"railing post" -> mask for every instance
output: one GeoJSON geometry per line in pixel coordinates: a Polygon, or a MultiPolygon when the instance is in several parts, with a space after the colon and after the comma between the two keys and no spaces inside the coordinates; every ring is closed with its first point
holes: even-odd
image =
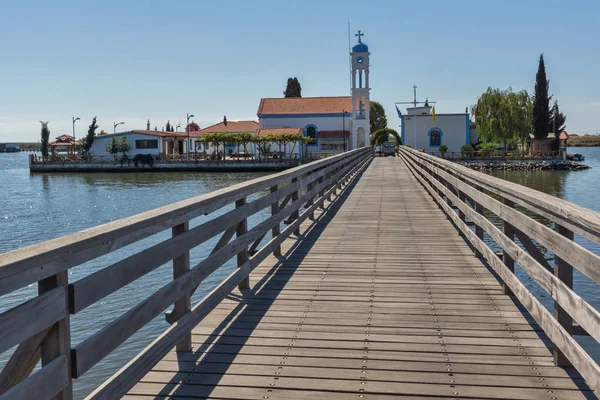
{"type": "MultiPolygon", "coordinates": [[[[276,215],[279,211],[279,202],[277,199],[271,206],[271,216],[276,215]]],[[[272,238],[276,238],[280,233],[280,224],[278,224],[272,228],[272,238]]],[[[279,245],[274,249],[273,254],[274,255],[281,255],[281,246],[279,245]]],[[[270,188],[270,193],[275,193],[278,189],[278,185],[275,185],[270,188]]]]}
{"type": "MultiPolygon", "coordinates": [[[[573,285],[573,267],[565,261],[556,255],[555,260],[554,275],[567,286],[572,289],[573,285]]],[[[555,300],[554,304],[555,312],[555,317],[561,326],[570,334],[572,334],[573,319],[555,300]]],[[[562,367],[570,367],[571,363],[562,352],[554,345],[554,360],[556,365],[562,367]]],[[[573,240],[574,236],[572,231],[560,225],[555,223],[555,230],[567,240],[573,240]]]]}
{"type": "MultiPolygon", "coordinates": [[[[237,254],[237,264],[238,268],[240,267],[249,259],[248,254],[248,247],[246,247],[237,254]]],[[[238,226],[236,230],[236,238],[238,238],[247,232],[247,219],[244,219],[238,226]]],[[[246,276],[242,282],[238,286],[239,290],[244,290],[250,288],[249,281],[249,276],[246,276]]],[[[236,201],[235,204],[236,208],[243,207],[246,203],[246,197],[236,201]]]]}
{"type": "MultiPolygon", "coordinates": [[[[475,231],[476,235],[479,239],[483,240],[484,236],[484,231],[482,227],[476,224],[475,225],[475,231]]],[[[475,201],[475,211],[484,217],[484,213],[483,206],[479,203],[475,201]]],[[[478,257],[482,257],[482,253],[477,250],[475,252],[475,256],[478,257]]],[[[481,186],[476,186],[476,189],[480,191],[480,192],[484,192],[484,190],[481,186]]]]}
{"type": "MultiPolygon", "coordinates": [[[[66,387],[52,399],[54,400],[72,400],[73,396],[72,383],[70,325],[70,318],[68,314],[63,319],[54,324],[50,331],[41,344],[41,358],[42,368],[58,357],[63,355],[67,357],[68,383],[66,387]]],[[[38,294],[42,294],[57,287],[61,287],[64,294],[65,308],[69,310],[68,293],[68,271],[62,271],[43,280],[38,282],[38,294]]]]}
{"type": "MultiPolygon", "coordinates": [[[[308,183],[307,188],[307,192],[310,192],[315,186],[315,181],[312,181],[308,183]]],[[[307,202],[306,207],[309,208],[314,204],[314,197],[311,197],[307,202]]],[[[314,212],[311,212],[309,216],[309,219],[314,221],[314,212]]],[[[312,172],[309,172],[308,176],[312,176],[312,172]]]]}
{"type": "MultiPolygon", "coordinates": [[[[176,279],[190,270],[190,258],[189,251],[186,251],[173,259],[173,278],[176,279]]],[[[173,321],[177,321],[191,309],[191,293],[187,293],[182,297],[175,301],[172,315],[173,321]]],[[[192,346],[191,333],[189,333],[177,344],[176,349],[179,352],[192,352],[192,346]]],[[[174,237],[189,231],[189,222],[185,222],[172,228],[172,236],[174,237]]]]}
{"type": "MultiPolygon", "coordinates": [[[[296,221],[299,217],[299,209],[298,209],[291,214],[291,219],[289,219],[293,222],[296,221]]],[[[293,202],[297,201],[299,197],[298,193],[298,189],[292,193],[292,196],[291,201],[293,202]]],[[[301,235],[300,234],[300,226],[299,226],[294,230],[293,234],[297,236],[301,235]]],[[[296,183],[298,179],[293,177],[292,181],[292,185],[296,183]]]]}
{"type": "MultiPolygon", "coordinates": [[[[503,249],[503,254],[502,258],[503,262],[510,272],[514,274],[514,261],[507,251],[503,249]]],[[[506,221],[503,221],[503,227],[504,233],[508,238],[509,240],[514,241],[515,233],[511,224],[506,221]]],[[[513,293],[505,282],[503,282],[503,291],[505,295],[512,295],[513,293]]],[[[511,208],[514,207],[514,203],[507,199],[503,199],[503,203],[511,208]]]]}

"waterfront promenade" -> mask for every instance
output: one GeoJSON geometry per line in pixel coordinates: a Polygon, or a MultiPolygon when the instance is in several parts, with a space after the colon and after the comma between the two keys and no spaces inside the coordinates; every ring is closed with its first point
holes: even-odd
{"type": "Polygon", "coordinates": [[[12,387],[4,396],[70,399],[71,383],[117,348],[124,341],[165,310],[171,326],[111,378],[98,387],[88,399],[168,399],[426,399],[486,398],[507,399],[591,399],[600,393],[600,368],[572,337],[574,318],[579,332],[600,339],[600,314],[571,289],[574,267],[597,283],[600,279],[600,258],[572,241],[573,235],[600,242],[600,215],[573,204],[404,148],[398,158],[373,158],[371,149],[359,149],[55,240],[5,254],[0,260],[0,294],[39,281],[40,295],[2,314],[2,326],[11,326],[0,337],[4,350],[19,343],[16,353],[0,375],[0,389],[12,387]],[[70,346],[70,317],[172,259],[174,280],[74,347],[70,346]],[[174,236],[69,284],[67,269],[169,228],[174,236]],[[239,267],[197,304],[190,304],[190,292],[232,256],[239,267]],[[516,263],[556,301],[555,315],[545,309],[513,272],[516,263]],[[188,249],[222,233],[213,251],[198,265],[190,265],[188,249]],[[192,227],[188,221],[231,204],[236,206],[208,221],[192,227]],[[521,213],[524,207],[557,223],[555,231],[521,213]],[[557,256],[550,262],[541,257],[532,240],[550,248],[557,256]],[[270,216],[249,227],[249,215],[270,207],[270,216]],[[43,368],[25,379],[39,358],[40,348],[43,368]],[[500,228],[490,221],[484,211],[503,218],[500,228]],[[488,246],[490,237],[501,247],[503,255],[488,246]]]}

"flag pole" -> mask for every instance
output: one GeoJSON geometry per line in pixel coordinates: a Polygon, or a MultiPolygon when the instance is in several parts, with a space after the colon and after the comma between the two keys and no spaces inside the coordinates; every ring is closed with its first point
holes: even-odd
{"type": "MultiPolygon", "coordinates": [[[[415,110],[414,109],[414,113],[413,117],[414,123],[413,122],[414,128],[414,133],[413,131],[414,137],[414,149],[417,150],[417,146],[416,129],[416,115],[417,117],[416,110],[415,110]]],[[[415,109],[416,109],[417,104],[416,93],[417,86],[415,85],[413,86],[414,92],[414,105],[415,109]]]]}

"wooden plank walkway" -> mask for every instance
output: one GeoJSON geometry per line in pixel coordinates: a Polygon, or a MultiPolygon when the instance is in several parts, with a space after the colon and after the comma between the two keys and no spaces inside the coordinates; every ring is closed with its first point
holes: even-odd
{"type": "Polygon", "coordinates": [[[252,291],[243,295],[237,292],[221,303],[193,332],[194,353],[170,353],[147,374],[127,395],[126,399],[365,399],[428,398],[577,399],[595,397],[575,371],[554,367],[549,341],[539,327],[509,297],[502,294],[502,286],[471,250],[445,216],[399,159],[375,158],[359,180],[346,190],[327,212],[317,216],[318,223],[303,226],[301,241],[288,240],[283,247],[284,257],[269,257],[251,275],[252,291]]]}

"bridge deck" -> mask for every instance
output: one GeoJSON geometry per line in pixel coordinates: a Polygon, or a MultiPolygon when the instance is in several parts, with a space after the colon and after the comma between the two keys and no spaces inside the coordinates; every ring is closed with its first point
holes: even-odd
{"type": "Polygon", "coordinates": [[[293,241],[287,241],[283,258],[270,257],[253,272],[251,279],[254,291],[243,296],[237,292],[220,304],[193,332],[194,353],[170,353],[129,392],[127,399],[171,398],[258,399],[336,399],[449,398],[570,399],[593,395],[575,372],[554,367],[550,344],[541,329],[507,296],[503,295],[501,285],[480,261],[400,160],[388,158],[374,160],[361,177],[328,212],[319,216],[319,223],[303,228],[303,239],[291,248],[293,241]]]}

